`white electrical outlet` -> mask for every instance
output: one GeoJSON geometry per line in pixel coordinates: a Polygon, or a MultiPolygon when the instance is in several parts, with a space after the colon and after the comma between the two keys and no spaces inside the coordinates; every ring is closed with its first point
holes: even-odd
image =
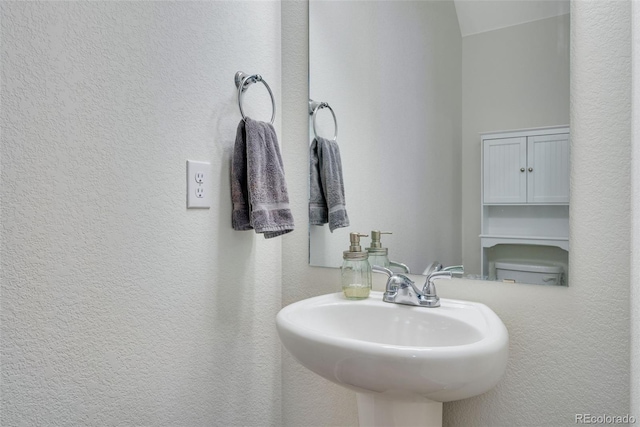
{"type": "Polygon", "coordinates": [[[211,188],[211,164],[206,162],[193,161],[187,160],[187,208],[210,208],[212,199],[211,188]]]}

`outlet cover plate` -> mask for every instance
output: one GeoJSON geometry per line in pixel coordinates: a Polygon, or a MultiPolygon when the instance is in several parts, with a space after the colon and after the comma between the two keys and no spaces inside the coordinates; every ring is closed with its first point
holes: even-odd
{"type": "Polygon", "coordinates": [[[187,160],[187,208],[211,208],[212,193],[211,166],[208,162],[195,161],[187,160]]]}

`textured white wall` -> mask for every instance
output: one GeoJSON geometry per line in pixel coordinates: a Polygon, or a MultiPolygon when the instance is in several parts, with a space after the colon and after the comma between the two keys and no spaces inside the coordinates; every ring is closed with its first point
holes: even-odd
{"type": "Polygon", "coordinates": [[[640,4],[632,1],[632,32],[633,40],[632,44],[633,94],[633,129],[632,152],[631,207],[632,205],[631,248],[631,345],[632,349],[631,356],[631,412],[640,416],[640,4]]]}
{"type": "Polygon", "coordinates": [[[462,38],[462,144],[462,254],[466,272],[480,275],[480,202],[481,146],[479,134],[485,132],[569,124],[569,14],[469,36],[462,38]]]}
{"type": "MultiPolygon", "coordinates": [[[[233,232],[230,227],[229,158],[239,117],[233,75],[238,70],[261,73],[269,82],[280,106],[281,15],[279,2],[2,2],[2,406],[2,425],[112,425],[257,426],[281,424],[280,347],[273,321],[281,303],[281,238],[267,241],[248,232],[233,232]],[[211,161],[214,206],[209,210],[185,210],[185,159],[211,161]]],[[[247,106],[257,118],[271,116],[267,93],[258,86],[248,92],[247,106]]]]}
{"type": "MultiPolygon", "coordinates": [[[[400,261],[421,272],[436,259],[447,265],[456,265],[461,263],[461,175],[461,41],[454,4],[450,1],[396,2],[382,1],[321,1],[310,3],[310,97],[317,101],[328,101],[336,113],[339,126],[338,140],[343,164],[346,204],[352,226],[331,231],[326,227],[311,226],[310,252],[312,265],[339,267],[342,263],[342,251],[349,249],[349,232],[358,231],[367,234],[372,230],[392,231],[394,235],[382,237],[392,260],[400,261]]],[[[320,135],[332,137],[334,129],[333,119],[328,110],[320,111],[317,121],[320,135]]],[[[363,247],[370,247],[371,238],[362,238],[363,247]]]]}
{"type": "MultiPolygon", "coordinates": [[[[574,132],[573,144],[571,233],[572,241],[571,266],[572,284],[568,289],[455,280],[439,286],[439,293],[445,297],[469,299],[486,303],[500,315],[510,331],[510,362],[504,378],[496,389],[475,398],[444,405],[444,424],[450,426],[546,426],[575,425],[575,412],[625,414],[629,411],[629,239],[630,42],[629,2],[573,2],[571,22],[572,67],[571,72],[572,113],[570,123],[574,132]]],[[[356,425],[356,405],[353,395],[307,372],[283,353],[283,419],[288,426],[309,425],[356,425]]],[[[305,101],[305,11],[303,5],[285,7],[283,2],[283,75],[296,81],[295,96],[285,97],[285,108],[298,103],[285,118],[287,132],[295,132],[300,141],[307,137],[307,128],[302,124],[305,101]]],[[[306,239],[299,234],[283,242],[283,304],[334,290],[338,275],[338,270],[306,266],[306,239]]],[[[306,148],[286,151],[301,173],[306,167],[306,148]]],[[[301,182],[297,188],[303,195],[307,188],[301,182]]],[[[307,205],[298,205],[296,209],[304,214],[307,205]]]]}

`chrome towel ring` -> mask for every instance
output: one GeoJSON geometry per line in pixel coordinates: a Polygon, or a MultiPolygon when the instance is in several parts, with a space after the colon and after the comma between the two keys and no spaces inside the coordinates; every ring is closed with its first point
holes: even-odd
{"type": "Polygon", "coordinates": [[[327,108],[329,109],[333,117],[335,126],[335,132],[334,136],[332,140],[337,141],[338,127],[336,116],[333,110],[327,102],[320,102],[314,101],[310,99],[309,102],[309,114],[313,116],[313,128],[315,136],[318,137],[318,134],[316,128],[316,123],[317,113],[320,109],[327,108]]]}
{"type": "Polygon", "coordinates": [[[261,75],[257,74],[253,75],[249,75],[239,70],[235,75],[234,79],[236,87],[238,88],[238,101],[240,112],[242,116],[243,120],[246,120],[242,105],[242,95],[244,91],[246,91],[251,84],[259,82],[262,82],[268,91],[271,98],[273,113],[270,122],[272,124],[274,123],[276,112],[276,106],[274,96],[267,82],[263,79],[261,75]]]}

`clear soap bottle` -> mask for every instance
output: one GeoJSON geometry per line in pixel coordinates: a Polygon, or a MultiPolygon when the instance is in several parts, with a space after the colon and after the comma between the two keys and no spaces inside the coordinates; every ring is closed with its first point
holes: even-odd
{"type": "Polygon", "coordinates": [[[372,272],[370,264],[368,260],[368,252],[361,249],[360,242],[360,237],[368,237],[368,235],[361,234],[353,231],[350,235],[350,245],[349,250],[343,252],[343,264],[341,270],[341,275],[342,289],[346,298],[353,300],[365,299],[369,296],[372,285],[372,272]]]}
{"type": "Polygon", "coordinates": [[[393,234],[390,232],[382,232],[374,229],[371,233],[371,247],[366,248],[369,256],[369,262],[371,266],[377,265],[386,268],[390,268],[390,262],[388,256],[388,248],[383,248],[381,242],[381,234],[393,234]]]}
{"type": "Polygon", "coordinates": [[[390,260],[388,254],[388,248],[382,247],[381,238],[381,234],[393,234],[390,232],[382,232],[378,230],[373,230],[371,233],[371,247],[367,248],[366,249],[369,255],[369,262],[371,266],[376,265],[387,268],[395,272],[410,274],[410,270],[408,266],[402,263],[390,260]]]}

